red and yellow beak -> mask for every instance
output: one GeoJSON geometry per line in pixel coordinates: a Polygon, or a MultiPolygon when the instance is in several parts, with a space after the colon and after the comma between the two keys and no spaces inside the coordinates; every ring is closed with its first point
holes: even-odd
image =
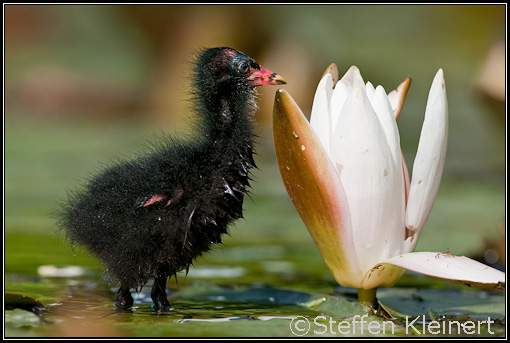
{"type": "Polygon", "coordinates": [[[265,85],[281,85],[287,83],[285,79],[281,76],[262,67],[260,67],[260,70],[255,69],[255,71],[251,73],[248,77],[248,81],[250,82],[250,85],[255,87],[265,85]]]}

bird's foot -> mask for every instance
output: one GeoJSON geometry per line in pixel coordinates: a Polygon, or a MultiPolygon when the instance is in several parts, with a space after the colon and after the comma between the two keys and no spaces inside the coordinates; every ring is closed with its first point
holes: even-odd
{"type": "Polygon", "coordinates": [[[166,285],[167,275],[160,275],[162,276],[156,277],[151,291],[151,297],[153,301],[153,309],[159,312],[164,312],[173,310],[168,300],[166,293],[166,285]]]}
{"type": "Polygon", "coordinates": [[[130,308],[133,304],[133,298],[129,289],[130,288],[120,287],[116,295],[114,305],[116,308],[122,310],[130,308]]]}
{"type": "Polygon", "coordinates": [[[165,312],[172,311],[173,309],[170,304],[165,294],[164,296],[153,297],[153,309],[158,312],[165,312]]]}

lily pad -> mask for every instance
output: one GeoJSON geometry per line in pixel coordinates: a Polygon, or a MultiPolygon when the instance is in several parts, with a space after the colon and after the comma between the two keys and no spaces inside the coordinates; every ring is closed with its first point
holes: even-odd
{"type": "Polygon", "coordinates": [[[233,290],[225,288],[208,292],[204,292],[200,294],[192,294],[186,295],[186,293],[183,294],[183,298],[203,299],[228,301],[245,302],[251,302],[261,304],[277,304],[281,305],[298,304],[309,301],[312,296],[308,293],[296,291],[280,289],[266,286],[259,285],[261,286],[242,287],[233,290]]]}
{"type": "Polygon", "coordinates": [[[45,306],[37,299],[19,294],[11,293],[4,293],[4,300],[5,310],[9,310],[20,309],[36,313],[36,314],[40,312],[45,306]]]}
{"type": "Polygon", "coordinates": [[[419,289],[413,288],[390,288],[379,290],[378,295],[379,301],[388,307],[405,316],[414,316],[425,315],[429,316],[450,315],[457,316],[468,315],[473,318],[485,319],[489,317],[493,319],[504,319],[505,315],[505,295],[483,290],[476,291],[450,290],[419,289]]]}
{"type": "Polygon", "coordinates": [[[35,313],[26,311],[22,309],[17,308],[12,310],[6,311],[4,313],[5,333],[5,337],[15,337],[38,336],[32,332],[32,328],[40,326],[41,320],[35,313]]]}

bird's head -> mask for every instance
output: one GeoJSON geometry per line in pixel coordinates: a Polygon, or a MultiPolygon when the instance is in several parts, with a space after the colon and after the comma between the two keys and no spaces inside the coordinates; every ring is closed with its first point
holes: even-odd
{"type": "Polygon", "coordinates": [[[259,65],[255,60],[240,52],[234,49],[225,47],[219,47],[206,50],[202,52],[197,61],[195,70],[197,79],[201,86],[209,91],[213,90],[217,91],[212,93],[221,93],[224,91],[229,93],[234,92],[234,93],[251,90],[259,86],[266,85],[277,85],[286,84],[285,79],[279,75],[268,70],[259,65]]]}
{"type": "MultiPolygon", "coordinates": [[[[262,67],[254,60],[246,55],[232,48],[220,47],[205,50],[201,52],[196,61],[194,72],[194,90],[196,113],[204,119],[204,130],[209,132],[208,137],[216,137],[220,134],[225,135],[233,135],[232,130],[250,130],[247,120],[255,111],[257,106],[254,91],[258,87],[264,85],[276,85],[287,84],[281,76],[262,67]]],[[[238,132],[238,136],[245,135],[238,132]]]]}

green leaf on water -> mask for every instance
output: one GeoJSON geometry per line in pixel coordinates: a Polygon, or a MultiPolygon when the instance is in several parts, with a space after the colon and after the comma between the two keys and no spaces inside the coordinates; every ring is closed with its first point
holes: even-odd
{"type": "Polygon", "coordinates": [[[417,316],[432,313],[436,315],[450,315],[457,316],[468,315],[473,318],[478,318],[482,319],[486,318],[501,319],[505,318],[505,299],[504,294],[484,290],[474,291],[453,290],[443,289],[439,290],[429,289],[405,288],[389,288],[378,290],[378,298],[380,302],[404,316],[417,316]]]}
{"type": "Polygon", "coordinates": [[[264,286],[237,287],[234,289],[230,288],[220,288],[206,284],[198,283],[196,286],[192,287],[192,293],[188,293],[187,290],[182,290],[181,293],[182,298],[202,299],[228,301],[243,302],[251,302],[261,304],[276,304],[283,305],[298,304],[309,301],[311,295],[304,292],[281,289],[264,286]]]}
{"type": "Polygon", "coordinates": [[[314,299],[302,305],[309,307],[314,310],[322,313],[332,317],[342,318],[351,317],[355,315],[360,315],[367,314],[372,312],[370,308],[359,303],[359,302],[342,297],[333,296],[327,295],[322,296],[317,294],[314,299]]]}
{"type": "Polygon", "coordinates": [[[4,301],[5,309],[8,310],[20,309],[37,313],[45,306],[37,299],[19,294],[11,293],[4,293],[4,301]]]}
{"type": "Polygon", "coordinates": [[[41,323],[41,319],[34,313],[17,308],[9,311],[4,311],[5,337],[17,337],[34,336],[38,335],[34,333],[30,330],[35,327],[39,327],[41,323]]]}

